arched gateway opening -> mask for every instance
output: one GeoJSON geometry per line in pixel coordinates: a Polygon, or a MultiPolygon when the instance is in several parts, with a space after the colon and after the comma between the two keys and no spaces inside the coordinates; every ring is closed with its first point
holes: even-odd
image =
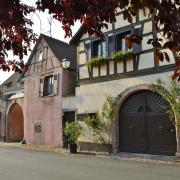
{"type": "Polygon", "coordinates": [[[21,106],[18,104],[16,103],[12,105],[8,113],[8,122],[7,120],[8,124],[7,127],[8,133],[7,131],[8,135],[8,141],[19,141],[23,140],[24,134],[24,121],[23,112],[21,106]]]}
{"type": "Polygon", "coordinates": [[[122,152],[128,152],[148,154],[156,154],[171,155],[175,155],[176,151],[176,133],[175,126],[170,119],[167,113],[170,106],[168,102],[158,93],[154,93],[148,90],[143,90],[136,92],[128,97],[123,103],[119,112],[119,150],[122,152]]]}

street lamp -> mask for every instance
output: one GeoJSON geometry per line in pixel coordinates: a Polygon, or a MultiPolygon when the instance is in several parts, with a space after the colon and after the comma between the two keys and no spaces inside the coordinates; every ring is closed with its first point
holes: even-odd
{"type": "Polygon", "coordinates": [[[66,69],[70,67],[70,63],[71,63],[69,58],[67,57],[63,59],[62,62],[62,67],[66,69]]]}

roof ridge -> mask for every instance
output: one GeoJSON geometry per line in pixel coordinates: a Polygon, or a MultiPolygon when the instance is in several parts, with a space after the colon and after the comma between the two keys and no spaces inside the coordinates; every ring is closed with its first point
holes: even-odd
{"type": "Polygon", "coordinates": [[[42,37],[48,38],[54,41],[58,41],[58,43],[62,43],[69,46],[69,43],[67,43],[61,40],[48,36],[44,34],[40,34],[42,35],[42,37]]]}

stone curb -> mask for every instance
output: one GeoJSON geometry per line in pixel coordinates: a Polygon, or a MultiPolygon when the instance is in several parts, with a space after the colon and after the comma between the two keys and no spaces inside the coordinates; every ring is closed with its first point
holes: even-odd
{"type": "Polygon", "coordinates": [[[117,160],[131,161],[138,162],[147,163],[162,164],[180,164],[180,162],[173,161],[163,160],[156,160],[152,159],[140,158],[134,158],[136,157],[132,158],[128,158],[115,156],[113,156],[110,158],[117,160]]]}
{"type": "Polygon", "coordinates": [[[65,154],[69,154],[68,150],[57,147],[58,148],[53,148],[41,146],[31,145],[16,143],[4,143],[0,142],[0,146],[15,147],[23,149],[32,150],[39,151],[48,152],[52,152],[65,154]]]}

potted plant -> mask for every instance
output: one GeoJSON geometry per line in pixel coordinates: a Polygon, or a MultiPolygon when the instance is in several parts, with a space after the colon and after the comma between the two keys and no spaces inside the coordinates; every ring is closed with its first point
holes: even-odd
{"type": "Polygon", "coordinates": [[[81,127],[77,121],[73,121],[75,122],[66,122],[64,130],[65,135],[68,137],[68,144],[70,152],[70,153],[74,153],[73,154],[77,153],[77,142],[79,135],[80,137],[81,131],[81,127]]]}

